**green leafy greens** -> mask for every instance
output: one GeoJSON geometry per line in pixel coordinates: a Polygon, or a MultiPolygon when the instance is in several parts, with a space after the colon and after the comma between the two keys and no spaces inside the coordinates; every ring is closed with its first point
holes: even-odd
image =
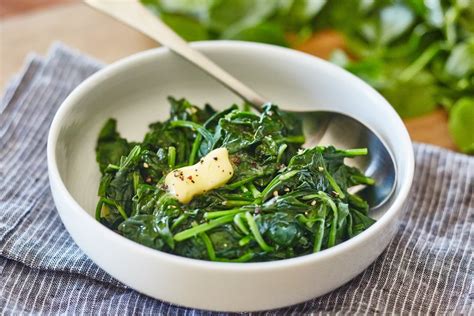
{"type": "Polygon", "coordinates": [[[373,185],[374,181],[355,168],[346,165],[343,159],[368,154],[366,149],[341,150],[331,147],[301,148],[304,138],[300,121],[271,104],[265,105],[262,113],[252,113],[248,108],[240,109],[235,104],[220,113],[207,104],[203,110],[184,99],[169,98],[171,107],[169,120],[152,124],[142,143],[131,143],[121,137],[116,128],[116,120],[108,119],[99,135],[96,150],[96,156],[102,175],[96,212],[96,219],[111,229],[130,239],[149,247],[176,255],[205,260],[232,262],[265,261],[290,258],[320,251],[334,246],[362,232],[375,222],[368,215],[368,204],[359,197],[348,192],[348,188],[357,185],[373,185]],[[164,184],[165,175],[177,168],[193,164],[212,150],[221,147],[227,148],[234,172],[232,178],[223,186],[196,197],[188,204],[182,204],[169,192],[164,184]]]}
{"type": "Polygon", "coordinates": [[[472,115],[461,118],[459,113],[473,113],[474,106],[474,0],[336,0],[332,1],[320,0],[141,0],[143,4],[152,10],[187,40],[232,39],[261,42],[285,46],[289,46],[303,42],[315,31],[331,28],[341,32],[346,40],[347,51],[335,50],[331,60],[362,78],[382,93],[390,102],[402,117],[412,117],[429,113],[440,105],[450,112],[449,124],[452,137],[460,149],[468,153],[474,153],[474,120],[472,115]],[[289,41],[289,34],[296,34],[296,40],[289,41]],[[462,110],[454,110],[458,104],[463,104],[462,110]]]}

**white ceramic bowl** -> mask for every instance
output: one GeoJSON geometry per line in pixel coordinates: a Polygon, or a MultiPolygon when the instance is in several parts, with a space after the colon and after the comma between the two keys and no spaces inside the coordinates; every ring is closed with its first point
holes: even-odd
{"type": "Polygon", "coordinates": [[[375,130],[393,152],[399,174],[395,195],[385,210],[373,215],[379,220],[365,232],[335,247],[315,254],[279,261],[259,263],[221,263],[202,261],[172,255],[148,248],[118,235],[96,221],[93,216],[97,199],[96,194],[100,176],[94,153],[96,138],[103,123],[110,117],[117,118],[119,131],[128,139],[141,140],[149,123],[166,117],[168,110],[167,96],[185,97],[200,106],[206,102],[223,107],[240,100],[206,75],[164,48],[153,49],[131,56],[109,66],[90,77],[72,92],[58,110],[51,127],[48,142],[48,162],[50,183],[55,203],[62,220],[76,243],[98,265],[117,279],[140,292],[161,300],[194,308],[223,311],[252,311],[276,308],[301,302],[324,294],[342,285],[360,273],[379,256],[393,236],[412,182],[414,159],[410,138],[400,118],[392,108],[376,91],[354,76],[334,65],[309,55],[288,49],[261,44],[225,41],[199,42],[193,45],[235,76],[282,106],[296,104],[312,109],[329,109],[352,115],[375,130]]]}

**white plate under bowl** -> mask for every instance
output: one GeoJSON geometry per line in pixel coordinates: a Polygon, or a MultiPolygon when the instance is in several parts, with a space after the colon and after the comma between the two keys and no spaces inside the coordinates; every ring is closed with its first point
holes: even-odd
{"type": "Polygon", "coordinates": [[[298,303],[324,294],[342,285],[360,273],[379,256],[393,236],[412,182],[414,161],[410,138],[400,118],[386,100],[370,87],[354,76],[336,66],[310,55],[284,48],[261,44],[226,41],[193,43],[193,47],[201,51],[238,78],[284,107],[295,104],[310,109],[328,109],[352,115],[375,130],[389,147],[394,156],[399,174],[394,197],[383,211],[375,214],[378,221],[366,231],[352,239],[320,253],[279,261],[259,263],[221,263],[202,261],[172,255],[148,248],[118,235],[96,221],[93,216],[97,199],[97,191],[100,175],[95,159],[94,147],[98,133],[106,119],[113,117],[118,120],[118,130],[130,140],[141,140],[149,123],[166,117],[169,110],[166,96],[185,97],[195,104],[209,103],[222,108],[240,100],[205,74],[164,48],[153,49],[126,58],[99,71],[76,88],[60,107],[51,126],[48,142],[48,164],[51,189],[60,216],[70,234],[82,250],[98,265],[117,279],[140,292],[161,300],[194,308],[223,311],[251,311],[271,309],[298,303]]]}

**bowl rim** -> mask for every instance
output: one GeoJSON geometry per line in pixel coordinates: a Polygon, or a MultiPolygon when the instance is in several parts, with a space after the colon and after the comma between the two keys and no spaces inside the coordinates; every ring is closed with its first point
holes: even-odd
{"type": "Polygon", "coordinates": [[[351,81],[355,88],[364,90],[381,105],[402,128],[402,133],[399,137],[399,143],[402,150],[406,165],[404,175],[400,177],[400,171],[397,164],[398,179],[401,191],[396,195],[390,208],[370,227],[360,234],[340,244],[320,252],[287,259],[263,262],[252,262],[240,263],[208,261],[179,256],[147,247],[120,235],[109,229],[97,221],[77,202],[68,190],[60,175],[55,152],[60,129],[64,118],[80,99],[99,83],[138,64],[157,59],[166,54],[172,54],[168,48],[160,47],[147,50],[128,56],[113,63],[96,72],[81,83],[70,93],[57,110],[50,127],[47,144],[47,160],[50,185],[52,190],[59,190],[58,194],[64,197],[70,207],[68,211],[73,212],[89,227],[96,229],[109,241],[120,244],[124,247],[132,247],[142,255],[154,257],[159,260],[165,260],[178,266],[191,264],[197,267],[222,271],[256,271],[269,268],[278,269],[318,262],[340,254],[351,248],[363,245],[365,241],[381,232],[402,209],[411,187],[414,173],[414,155],[409,134],[401,119],[393,108],[378,92],[356,76],[329,62],[309,54],[283,47],[260,43],[237,41],[222,40],[218,41],[204,41],[191,43],[192,47],[201,50],[211,50],[216,52],[229,49],[263,51],[267,54],[276,54],[285,56],[292,55],[309,63],[317,63],[328,71],[333,72],[347,80],[351,81]]]}

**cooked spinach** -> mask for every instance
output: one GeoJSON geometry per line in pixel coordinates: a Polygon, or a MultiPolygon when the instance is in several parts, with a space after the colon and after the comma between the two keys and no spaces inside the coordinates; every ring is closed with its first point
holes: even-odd
{"type": "Polygon", "coordinates": [[[367,149],[351,149],[347,150],[318,146],[308,149],[301,149],[304,139],[300,121],[271,104],[266,104],[260,114],[233,105],[224,111],[217,111],[207,104],[203,110],[184,99],[169,98],[171,106],[170,117],[166,121],[153,123],[141,143],[132,143],[121,137],[117,130],[115,119],[108,120],[99,134],[96,151],[98,164],[102,173],[96,215],[97,220],[125,237],[157,250],[196,259],[231,262],[264,261],[290,258],[320,251],[334,246],[362,232],[375,222],[368,216],[368,204],[359,197],[348,192],[348,188],[357,185],[373,185],[374,181],[359,170],[344,164],[344,159],[367,154],[367,149]],[[181,203],[167,191],[164,181],[165,175],[177,168],[193,164],[212,150],[221,147],[227,148],[234,171],[232,178],[223,186],[196,197],[188,204],[181,203]]]}

